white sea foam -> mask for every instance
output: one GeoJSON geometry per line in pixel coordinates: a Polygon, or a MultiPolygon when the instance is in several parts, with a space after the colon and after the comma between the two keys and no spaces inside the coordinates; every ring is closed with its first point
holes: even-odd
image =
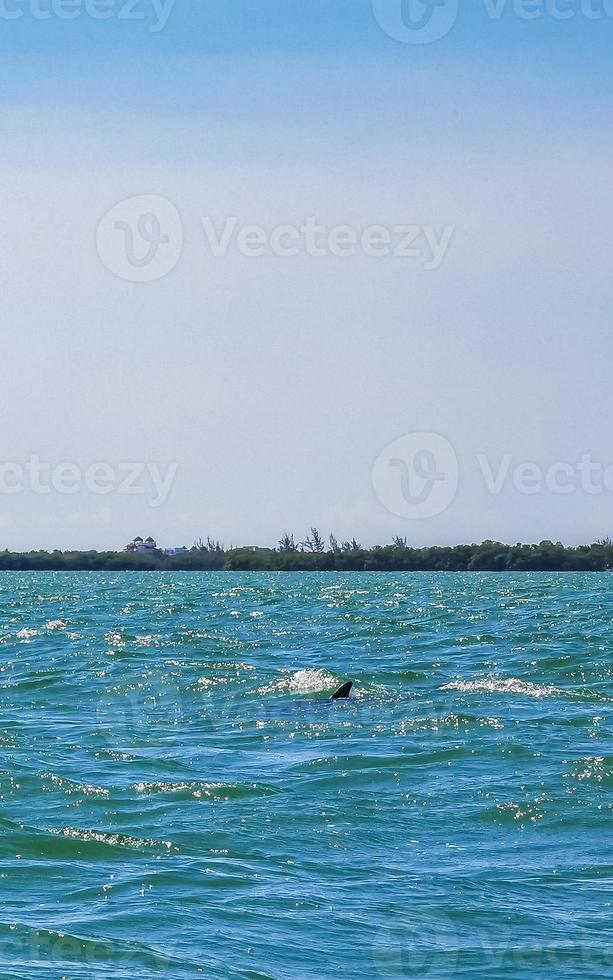
{"type": "Polygon", "coordinates": [[[105,641],[110,644],[117,647],[125,647],[125,642],[122,633],[118,631],[107,631],[104,636],[105,641]]]}
{"type": "Polygon", "coordinates": [[[288,691],[299,694],[310,694],[328,690],[334,688],[338,683],[337,678],[326,670],[320,669],[303,669],[291,674],[285,675],[273,684],[267,685],[259,690],[259,694],[267,694],[280,691],[288,691]]]}
{"type": "Polygon", "coordinates": [[[61,619],[57,619],[48,621],[45,625],[45,629],[51,632],[57,631],[62,629],[66,627],[67,623],[61,619]]]}
{"type": "Polygon", "coordinates": [[[314,693],[328,689],[336,684],[336,678],[324,669],[304,669],[298,671],[290,677],[288,686],[290,691],[297,693],[314,693]]]}
{"type": "Polygon", "coordinates": [[[468,681],[463,680],[452,682],[443,686],[441,690],[455,690],[465,693],[481,692],[487,693],[517,694],[537,698],[542,698],[564,694],[562,690],[552,685],[541,685],[515,678],[504,678],[488,677],[480,680],[468,681]]]}
{"type": "Polygon", "coordinates": [[[169,851],[179,851],[170,841],[142,838],[137,838],[124,834],[90,830],[85,830],[72,827],[63,828],[50,828],[49,832],[55,835],[87,842],[93,841],[111,846],[119,846],[137,848],[148,847],[163,848],[169,851]]]}
{"type": "Polygon", "coordinates": [[[17,639],[24,640],[28,641],[38,636],[38,631],[35,629],[25,627],[16,633],[17,639]]]}

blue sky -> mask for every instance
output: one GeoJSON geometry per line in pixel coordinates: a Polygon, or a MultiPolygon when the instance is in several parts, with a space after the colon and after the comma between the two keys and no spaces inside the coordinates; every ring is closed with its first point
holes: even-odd
{"type": "Polygon", "coordinates": [[[151,507],[151,494],[34,492],[0,493],[0,528],[5,547],[116,547],[137,533],[154,533],[165,545],[187,544],[207,532],[229,543],[273,543],[286,528],[301,538],[312,524],[370,544],[400,534],[419,544],[497,538],[586,540],[611,532],[613,495],[605,486],[595,493],[576,483],[572,492],[524,492],[509,478],[499,494],[489,491],[478,459],[485,454],[493,468],[510,455],[510,472],[523,464],[576,466],[585,455],[603,464],[613,463],[610,417],[612,211],[610,189],[613,19],[596,0],[560,0],[534,20],[522,19],[509,2],[499,20],[488,17],[485,2],[461,3],[450,33],[432,44],[403,44],[382,31],[369,1],[177,0],[163,30],[152,34],[153,8],[141,0],[142,21],[94,21],[77,2],[78,20],[38,19],[31,1],[7,0],[2,8],[23,10],[23,18],[0,21],[2,242],[4,317],[4,463],[23,462],[36,455],[53,466],[139,463],[178,467],[172,489],[162,506],[151,507]],[[325,226],[454,229],[441,266],[427,271],[423,258],[247,255],[232,247],[224,258],[211,255],[201,222],[235,217],[242,225],[299,227],[310,214],[325,226]],[[182,218],[181,257],[165,277],[149,282],[125,281],[96,252],[97,228],[114,205],[147,194],[169,201],[182,218]],[[412,432],[441,434],[459,460],[459,492],[442,513],[417,519],[389,511],[372,479],[374,462],[392,441],[412,432]],[[573,18],[557,20],[555,9],[571,10],[573,18]]]}

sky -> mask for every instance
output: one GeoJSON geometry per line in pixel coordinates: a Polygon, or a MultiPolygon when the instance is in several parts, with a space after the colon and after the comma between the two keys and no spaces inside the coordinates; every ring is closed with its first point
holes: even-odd
{"type": "Polygon", "coordinates": [[[586,542],[613,533],[613,440],[610,435],[612,327],[611,149],[613,5],[609,0],[427,0],[58,0],[1,0],[0,5],[0,268],[2,272],[2,447],[0,453],[0,548],[122,548],[133,536],[151,534],[166,548],[211,535],[226,545],[274,545],[285,530],[302,540],[311,526],[369,545],[401,536],[417,546],[487,539],[586,542]]]}

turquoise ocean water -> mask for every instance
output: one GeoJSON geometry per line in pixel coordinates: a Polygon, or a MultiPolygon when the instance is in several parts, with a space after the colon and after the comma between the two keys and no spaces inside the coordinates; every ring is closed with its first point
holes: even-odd
{"type": "Polygon", "coordinates": [[[262,574],[2,574],[0,582],[0,978],[231,978],[420,977],[599,978],[613,975],[613,579],[610,575],[262,574]],[[346,677],[355,679],[355,698],[331,703],[325,696],[346,677]]]}

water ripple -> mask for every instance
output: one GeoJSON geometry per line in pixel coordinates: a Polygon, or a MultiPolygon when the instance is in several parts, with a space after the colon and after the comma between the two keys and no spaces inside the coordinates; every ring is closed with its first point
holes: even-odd
{"type": "Polygon", "coordinates": [[[610,974],[613,873],[609,859],[613,774],[613,596],[610,575],[222,574],[1,574],[0,579],[0,874],[4,904],[0,930],[0,976],[79,980],[223,978],[418,977],[599,978],[610,974]],[[351,699],[333,703],[328,694],[346,678],[355,682],[351,699]]]}

